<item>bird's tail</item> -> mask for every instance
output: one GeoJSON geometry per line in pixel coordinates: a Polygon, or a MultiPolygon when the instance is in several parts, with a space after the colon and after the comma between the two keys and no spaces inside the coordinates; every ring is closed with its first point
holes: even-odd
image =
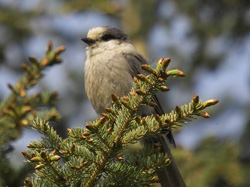
{"type": "Polygon", "coordinates": [[[169,158],[171,161],[170,165],[166,166],[160,170],[157,171],[157,174],[162,187],[186,187],[186,185],[178,169],[174,159],[172,155],[167,141],[167,137],[166,134],[160,133],[155,136],[147,138],[144,140],[144,144],[150,144],[161,148],[161,152],[163,153],[167,153],[169,158]]]}

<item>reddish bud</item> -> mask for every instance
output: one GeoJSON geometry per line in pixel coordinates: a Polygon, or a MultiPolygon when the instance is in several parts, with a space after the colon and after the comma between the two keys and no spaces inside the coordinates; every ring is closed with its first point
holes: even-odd
{"type": "Polygon", "coordinates": [[[95,131],[95,128],[93,124],[89,123],[87,123],[86,126],[86,128],[93,131],[94,129],[95,131]]]}
{"type": "Polygon", "coordinates": [[[208,100],[203,103],[202,104],[203,107],[208,107],[216,104],[220,101],[215,99],[211,99],[209,100],[208,100]]]}
{"type": "Polygon", "coordinates": [[[42,164],[38,164],[40,165],[35,166],[35,169],[41,169],[46,165],[42,164]]]}
{"type": "Polygon", "coordinates": [[[55,52],[55,55],[59,55],[60,54],[67,49],[63,46],[61,46],[57,48],[55,52]]]}
{"type": "Polygon", "coordinates": [[[137,83],[138,81],[137,77],[134,77],[134,82],[137,83]]]}
{"type": "Polygon", "coordinates": [[[141,89],[137,89],[136,92],[138,95],[146,95],[146,91],[142,91],[141,89]]]}
{"type": "Polygon", "coordinates": [[[198,104],[199,100],[199,96],[195,94],[194,93],[192,100],[193,103],[198,104]]]}
{"type": "Polygon", "coordinates": [[[164,92],[171,90],[166,86],[160,86],[160,90],[164,92]]]}
{"type": "Polygon", "coordinates": [[[123,160],[123,158],[124,157],[120,156],[115,157],[119,160],[123,160]]]}
{"type": "Polygon", "coordinates": [[[88,131],[84,131],[83,135],[86,136],[90,135],[90,132],[88,131]]]}
{"type": "Polygon", "coordinates": [[[205,118],[210,118],[210,114],[209,116],[208,112],[204,111],[200,111],[200,115],[205,118]]]}
{"type": "Polygon", "coordinates": [[[41,66],[46,66],[50,63],[49,62],[48,58],[44,57],[46,58],[43,58],[41,64],[43,65],[41,66]]]}
{"type": "Polygon", "coordinates": [[[163,82],[167,79],[162,78],[158,78],[159,83],[160,82],[163,82]]]}
{"type": "Polygon", "coordinates": [[[32,162],[38,162],[42,161],[41,157],[34,157],[30,159],[32,162]]]}
{"type": "Polygon", "coordinates": [[[28,159],[30,160],[32,157],[32,155],[31,155],[27,152],[26,151],[22,151],[23,156],[28,159]]]}

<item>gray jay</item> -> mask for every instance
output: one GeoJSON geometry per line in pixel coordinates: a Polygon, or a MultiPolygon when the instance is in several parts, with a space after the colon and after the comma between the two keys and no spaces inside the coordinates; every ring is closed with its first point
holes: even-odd
{"type": "MultiPolygon", "coordinates": [[[[86,52],[87,57],[85,64],[85,88],[87,96],[97,113],[100,115],[105,112],[105,108],[111,107],[112,103],[111,94],[115,94],[121,97],[126,95],[130,92],[133,83],[133,79],[137,74],[142,73],[141,65],[147,63],[143,56],[139,54],[129,40],[127,35],[120,30],[112,27],[105,26],[103,27],[97,27],[89,30],[87,37],[82,39],[87,45],[86,52]]],[[[157,172],[160,181],[162,186],[179,187],[186,186],[172,156],[167,142],[167,138],[171,142],[173,142],[172,134],[170,131],[166,133],[161,133],[155,138],[149,138],[145,143],[160,143],[161,147],[161,151],[168,154],[171,160],[171,164],[162,170],[157,172]]],[[[141,116],[145,116],[153,114],[163,115],[164,113],[160,104],[156,96],[153,99],[158,106],[154,108],[147,106],[138,111],[141,116]]]]}

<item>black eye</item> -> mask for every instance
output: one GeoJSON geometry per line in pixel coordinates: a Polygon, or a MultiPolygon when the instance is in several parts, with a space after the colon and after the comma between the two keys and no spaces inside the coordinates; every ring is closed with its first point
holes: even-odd
{"type": "Polygon", "coordinates": [[[108,40],[116,39],[113,35],[107,34],[105,35],[101,38],[101,39],[105,41],[110,41],[108,40]]]}

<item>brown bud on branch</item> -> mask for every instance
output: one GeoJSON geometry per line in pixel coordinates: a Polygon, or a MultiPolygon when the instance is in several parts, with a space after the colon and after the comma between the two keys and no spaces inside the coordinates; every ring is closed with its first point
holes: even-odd
{"type": "Polygon", "coordinates": [[[199,102],[199,96],[195,94],[194,93],[192,100],[193,103],[198,104],[199,102]]]}

